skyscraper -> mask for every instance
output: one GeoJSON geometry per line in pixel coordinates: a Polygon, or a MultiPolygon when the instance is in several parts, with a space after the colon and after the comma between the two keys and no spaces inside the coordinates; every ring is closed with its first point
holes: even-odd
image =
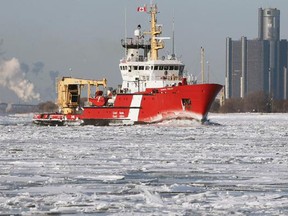
{"type": "Polygon", "coordinates": [[[268,40],[279,41],[280,39],[280,11],[275,8],[275,9],[270,8],[266,9],[259,8],[258,13],[258,34],[259,40],[268,40]]]}
{"type": "Polygon", "coordinates": [[[258,39],[250,40],[243,36],[240,40],[234,41],[230,38],[226,38],[226,69],[225,92],[226,98],[243,98],[251,93],[258,92],[264,92],[274,98],[281,99],[287,99],[288,94],[287,89],[287,61],[288,51],[287,40],[280,40],[280,11],[274,8],[263,9],[261,7],[258,11],[259,15],[258,35],[258,39]]]}

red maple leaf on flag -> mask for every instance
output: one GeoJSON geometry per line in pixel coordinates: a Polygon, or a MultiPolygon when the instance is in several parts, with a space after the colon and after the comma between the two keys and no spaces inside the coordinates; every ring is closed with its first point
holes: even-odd
{"type": "Polygon", "coordinates": [[[145,6],[143,7],[138,7],[137,10],[139,12],[146,12],[147,10],[145,6]]]}

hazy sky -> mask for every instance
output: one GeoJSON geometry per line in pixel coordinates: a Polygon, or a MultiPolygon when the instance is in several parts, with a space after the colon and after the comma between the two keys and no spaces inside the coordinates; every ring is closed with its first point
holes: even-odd
{"type": "MultiPolygon", "coordinates": [[[[118,68],[119,60],[125,55],[120,43],[125,34],[125,11],[126,9],[127,36],[132,36],[137,25],[141,24],[143,29],[148,30],[149,18],[147,14],[137,12],[136,8],[150,3],[150,0],[106,0],[102,1],[94,0],[0,0],[0,37],[1,41],[0,52],[0,102],[19,102],[36,103],[48,100],[55,100],[55,84],[53,80],[58,76],[70,76],[91,79],[98,79],[107,78],[109,86],[115,87],[123,82],[118,68]],[[23,83],[15,89],[14,85],[19,82],[23,83]],[[14,82],[8,80],[14,78],[14,82]]],[[[288,39],[288,0],[157,0],[159,12],[157,22],[164,25],[163,36],[172,36],[172,27],[173,13],[175,18],[175,46],[176,54],[186,65],[186,69],[189,73],[200,76],[200,46],[204,47],[206,58],[210,66],[210,81],[224,84],[225,70],[225,38],[231,36],[233,40],[237,40],[246,35],[250,40],[258,37],[258,8],[265,8],[270,7],[279,9],[281,14],[281,28],[280,33],[282,39],[288,39]]],[[[171,41],[167,40],[163,54],[171,54],[171,41]]]]}

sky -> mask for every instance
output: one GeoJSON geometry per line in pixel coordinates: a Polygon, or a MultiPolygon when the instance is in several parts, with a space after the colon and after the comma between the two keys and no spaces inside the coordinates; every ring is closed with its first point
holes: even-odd
{"type": "MultiPolygon", "coordinates": [[[[55,101],[56,97],[55,90],[55,81],[57,77],[70,76],[78,78],[93,79],[107,78],[109,86],[116,88],[122,81],[118,65],[120,60],[124,55],[124,50],[121,46],[121,41],[125,36],[126,31],[128,37],[132,37],[137,25],[141,24],[143,30],[149,30],[149,16],[136,10],[138,6],[150,5],[151,0],[107,0],[103,1],[89,0],[0,0],[0,102],[37,104],[48,100],[55,101]]],[[[225,76],[225,42],[227,37],[237,40],[244,36],[250,39],[258,38],[258,8],[276,8],[280,10],[281,27],[280,34],[281,39],[288,39],[288,0],[172,0],[153,0],[159,6],[158,23],[163,24],[163,36],[172,37],[172,22],[174,16],[175,30],[175,52],[177,57],[185,63],[187,72],[201,78],[200,71],[200,47],[205,48],[206,73],[209,67],[210,82],[224,84],[225,76]]],[[[161,55],[171,54],[172,40],[165,40],[166,46],[161,55]]]]}

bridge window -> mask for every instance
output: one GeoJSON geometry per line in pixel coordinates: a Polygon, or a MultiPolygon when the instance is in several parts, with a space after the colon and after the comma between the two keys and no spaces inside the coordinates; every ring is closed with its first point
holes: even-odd
{"type": "Polygon", "coordinates": [[[151,67],[147,66],[146,65],[145,70],[149,70],[150,68],[151,67]]]}
{"type": "Polygon", "coordinates": [[[179,70],[179,68],[177,64],[174,68],[175,70],[179,70]]]}
{"type": "Polygon", "coordinates": [[[144,70],[144,66],[139,66],[139,70],[144,70]]]}
{"type": "Polygon", "coordinates": [[[159,70],[163,70],[165,68],[163,66],[159,66],[159,70]]]}
{"type": "Polygon", "coordinates": [[[133,66],[133,70],[138,70],[138,66],[133,66]]]}
{"type": "Polygon", "coordinates": [[[174,66],[172,64],[170,67],[169,65],[169,70],[173,70],[174,68],[174,66]]]}
{"type": "Polygon", "coordinates": [[[154,70],[158,70],[158,65],[155,65],[154,68],[154,70]]]}
{"type": "Polygon", "coordinates": [[[168,70],[168,66],[166,64],[164,67],[164,70],[168,70]]]}

